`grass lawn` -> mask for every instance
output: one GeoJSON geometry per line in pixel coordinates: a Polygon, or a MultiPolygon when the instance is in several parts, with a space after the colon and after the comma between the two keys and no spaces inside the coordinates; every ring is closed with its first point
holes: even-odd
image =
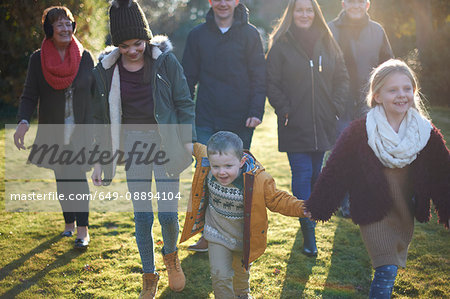
{"type": "MultiPolygon", "coordinates": [[[[64,226],[61,212],[35,212],[13,213],[5,212],[5,157],[1,155],[0,220],[0,298],[137,298],[142,285],[140,259],[134,237],[134,225],[132,212],[91,212],[90,217],[91,246],[85,253],[73,249],[74,238],[63,238],[59,236],[64,226]]],[[[300,253],[303,241],[298,219],[286,217],[269,212],[268,247],[265,254],[254,263],[251,270],[251,281],[252,293],[255,298],[367,298],[372,274],[371,264],[361,239],[358,227],[348,219],[333,216],[330,222],[317,225],[316,231],[319,253],[318,258],[308,258],[300,253]]],[[[399,270],[393,294],[393,298],[450,298],[450,243],[449,232],[439,225],[435,214],[429,224],[416,223],[414,237],[410,247],[407,268],[399,270]]],[[[207,254],[187,252],[186,248],[191,242],[179,245],[180,259],[187,278],[186,288],[180,293],[174,293],[168,288],[167,275],[160,252],[162,245],[160,224],[155,219],[154,234],[156,267],[161,277],[158,289],[158,298],[213,298],[207,254]]],[[[290,190],[290,171],[286,154],[277,151],[276,119],[272,108],[267,106],[263,123],[255,132],[252,152],[275,179],[280,189],[290,190]]],[[[432,119],[448,139],[450,135],[450,109],[441,108],[431,110],[432,119]]],[[[0,149],[5,152],[5,138],[12,132],[1,129],[0,134],[0,149]]],[[[8,149],[5,154],[9,157],[18,155],[18,151],[8,149]]],[[[180,227],[184,221],[185,214],[180,211],[180,227]]],[[[54,189],[54,182],[50,179],[47,184],[54,189]]],[[[33,184],[36,182],[28,181],[21,184],[33,184]]],[[[186,188],[190,182],[182,182],[186,188]]],[[[36,186],[38,191],[43,186],[36,186]]]]}

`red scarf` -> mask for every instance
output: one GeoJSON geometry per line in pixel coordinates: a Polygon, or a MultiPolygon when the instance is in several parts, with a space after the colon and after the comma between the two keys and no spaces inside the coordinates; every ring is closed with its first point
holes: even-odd
{"type": "Polygon", "coordinates": [[[63,62],[54,44],[51,39],[45,38],[41,47],[41,62],[43,75],[50,86],[57,90],[61,90],[70,86],[77,75],[82,55],[83,48],[79,41],[73,36],[72,40],[66,49],[64,61],[63,62]]]}

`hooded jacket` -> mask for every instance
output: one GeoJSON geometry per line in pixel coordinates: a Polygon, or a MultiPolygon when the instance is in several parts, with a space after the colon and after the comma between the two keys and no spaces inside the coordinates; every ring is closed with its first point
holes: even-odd
{"type": "MultiPolygon", "coordinates": [[[[351,123],[349,127],[343,132],[331,154],[315,185],[310,198],[305,203],[306,210],[310,211],[313,219],[327,221],[340,205],[346,193],[350,193],[350,213],[354,223],[364,225],[379,221],[387,215],[393,203],[393,199],[390,195],[387,181],[383,171],[384,167],[368,145],[368,140],[364,118],[351,123]]],[[[412,183],[414,194],[413,198],[414,204],[414,215],[419,222],[427,222],[430,218],[430,199],[432,199],[439,218],[439,222],[448,227],[448,220],[450,216],[450,156],[443,137],[437,128],[433,127],[430,138],[427,144],[410,165],[412,183]]]]}
{"type": "MultiPolygon", "coordinates": [[[[267,246],[267,235],[268,223],[267,208],[273,212],[277,212],[286,216],[304,217],[303,208],[303,201],[288,193],[277,189],[274,179],[266,172],[260,163],[256,161],[254,168],[244,172],[244,217],[243,264],[246,269],[248,269],[249,264],[263,254],[267,246]]],[[[208,205],[208,199],[206,196],[205,181],[210,170],[206,146],[198,143],[194,144],[194,155],[196,160],[196,164],[191,193],[180,243],[182,243],[203,230],[205,222],[205,212],[208,205]]]]}
{"type": "Polygon", "coordinates": [[[326,35],[325,30],[320,30],[320,36],[313,48],[313,57],[309,57],[301,45],[301,41],[297,41],[291,31],[289,30],[274,43],[267,55],[267,91],[270,104],[274,107],[278,120],[278,144],[280,152],[300,152],[327,151],[334,145],[336,137],[336,120],[343,112],[345,103],[348,99],[348,76],[342,55],[336,43],[326,35]],[[286,122],[286,113],[289,117],[286,122]]]}
{"type": "MultiPolygon", "coordinates": [[[[194,103],[191,98],[184,74],[181,66],[172,52],[172,44],[166,36],[154,36],[150,42],[153,58],[151,83],[154,102],[154,115],[158,125],[174,125],[168,126],[157,126],[161,137],[161,148],[171,160],[164,164],[168,175],[175,176],[185,169],[193,160],[184,148],[183,144],[190,143],[196,140],[194,120],[194,103]],[[176,126],[178,124],[191,126],[176,126]],[[189,132],[185,131],[189,128],[189,132]]],[[[100,145],[102,151],[107,151],[114,153],[120,149],[121,125],[121,106],[120,77],[117,62],[120,56],[119,48],[112,48],[112,51],[105,55],[93,70],[97,85],[97,90],[94,102],[94,123],[110,125],[106,131],[96,135],[96,143],[100,145]]],[[[109,184],[115,173],[117,159],[103,167],[104,175],[104,184],[109,184]]]]}
{"type": "Polygon", "coordinates": [[[247,118],[256,117],[261,120],[264,112],[265,96],[265,62],[263,49],[260,36],[256,28],[248,22],[248,10],[243,4],[239,4],[234,10],[234,20],[231,28],[223,35],[215,22],[213,10],[211,8],[206,17],[206,22],[197,26],[189,33],[183,57],[182,63],[192,97],[194,98],[195,87],[198,83],[196,106],[196,126],[207,127],[217,130],[234,130],[244,127],[247,118]]]}
{"type": "Polygon", "coordinates": [[[349,120],[357,118],[369,110],[365,102],[366,86],[372,70],[382,63],[394,57],[392,49],[386,34],[383,28],[379,23],[375,22],[367,15],[361,20],[361,24],[353,24],[349,22],[344,10],[336,18],[329,23],[330,30],[344,52],[344,56],[350,56],[346,60],[346,64],[350,78],[350,91],[351,101],[347,101],[344,119],[349,120]],[[345,54],[348,50],[349,54],[345,54]]]}

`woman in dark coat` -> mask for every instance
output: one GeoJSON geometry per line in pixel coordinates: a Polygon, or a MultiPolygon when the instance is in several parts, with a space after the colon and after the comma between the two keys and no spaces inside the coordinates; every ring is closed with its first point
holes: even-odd
{"type": "MultiPolygon", "coordinates": [[[[30,125],[30,119],[38,105],[38,120],[39,124],[37,136],[34,144],[50,146],[49,142],[63,146],[65,150],[73,150],[84,145],[74,142],[75,136],[86,136],[74,129],[74,124],[85,124],[91,122],[88,112],[90,111],[91,89],[94,81],[92,76],[93,60],[91,55],[80,43],[74,35],[76,24],[72,14],[69,9],[63,6],[53,6],[46,9],[43,13],[42,20],[45,36],[41,48],[31,55],[28,68],[26,80],[20,102],[18,116],[19,124],[14,135],[14,142],[18,149],[25,149],[24,142],[24,137],[30,125]]],[[[89,194],[89,189],[85,174],[86,169],[78,165],[64,165],[42,163],[30,155],[29,160],[38,166],[54,169],[58,194],[63,194],[67,200],[70,196],[89,194]]],[[[77,201],[60,200],[65,221],[65,228],[62,235],[69,237],[73,235],[76,220],[77,232],[77,237],[75,241],[75,248],[86,248],[89,243],[88,225],[89,205],[89,200],[77,201]]]]}
{"type": "MultiPolygon", "coordinates": [[[[348,75],[340,49],[331,34],[316,0],[291,0],[278,24],[271,35],[267,57],[267,91],[270,104],[274,107],[278,118],[278,133],[279,151],[287,152],[292,174],[292,191],[294,195],[303,200],[307,200],[317,177],[321,169],[324,152],[331,149],[335,141],[336,121],[338,117],[342,112],[347,97],[348,85],[348,75]]],[[[304,241],[303,254],[315,256],[317,252],[314,233],[315,223],[305,218],[300,218],[304,241]]]]}

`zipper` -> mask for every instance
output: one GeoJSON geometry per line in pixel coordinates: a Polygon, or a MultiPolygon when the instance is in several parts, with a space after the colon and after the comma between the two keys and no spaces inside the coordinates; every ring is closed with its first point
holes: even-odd
{"type": "Polygon", "coordinates": [[[169,83],[165,80],[163,78],[160,74],[157,73],[156,75],[160,80],[164,82],[166,86],[170,89],[170,87],[169,83]]]}
{"type": "Polygon", "coordinates": [[[312,58],[310,61],[311,76],[312,84],[312,110],[313,122],[314,136],[315,146],[315,150],[318,150],[317,131],[316,121],[315,104],[315,91],[314,72],[314,64],[312,58]]]}
{"type": "Polygon", "coordinates": [[[319,69],[318,67],[319,72],[322,72],[322,57],[320,54],[319,59],[319,69]]]}

